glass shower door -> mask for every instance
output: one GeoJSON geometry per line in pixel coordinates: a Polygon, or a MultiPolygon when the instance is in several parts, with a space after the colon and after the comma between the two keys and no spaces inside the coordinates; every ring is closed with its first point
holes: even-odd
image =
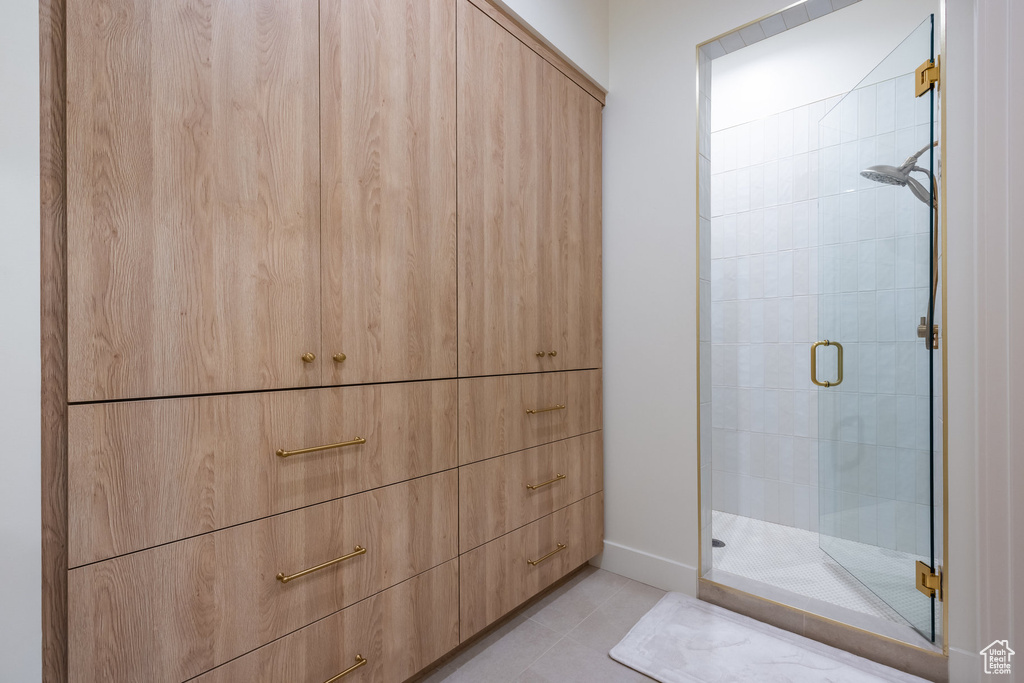
{"type": "Polygon", "coordinates": [[[940,355],[928,345],[927,324],[938,325],[935,286],[937,270],[936,211],[937,191],[931,177],[938,177],[937,118],[935,91],[915,97],[915,70],[934,55],[933,21],[930,17],[855,88],[832,107],[820,122],[818,264],[818,342],[810,348],[811,381],[817,386],[819,468],[819,547],[933,643],[941,636],[941,602],[916,587],[920,561],[929,573],[939,573],[942,531],[940,414],[940,355]]]}

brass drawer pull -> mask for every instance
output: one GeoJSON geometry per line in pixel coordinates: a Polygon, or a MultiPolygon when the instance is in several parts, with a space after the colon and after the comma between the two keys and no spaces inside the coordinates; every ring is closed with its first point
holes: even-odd
{"type": "Polygon", "coordinates": [[[843,346],[839,342],[831,341],[827,340],[814,342],[811,347],[811,381],[815,385],[827,388],[837,386],[843,382],[843,346]],[[819,381],[817,377],[817,360],[816,351],[819,346],[831,346],[837,348],[837,361],[838,375],[836,381],[819,381]]]}
{"type": "Polygon", "coordinates": [[[535,485],[526,484],[526,488],[530,490],[536,490],[554,483],[558,481],[566,479],[567,475],[558,473],[557,472],[555,478],[535,485]]]}
{"type": "Polygon", "coordinates": [[[324,683],[334,683],[362,666],[366,665],[369,662],[359,654],[357,654],[355,659],[356,663],[327,681],[324,683]]]}
{"type": "Polygon", "coordinates": [[[526,413],[531,415],[546,412],[553,411],[562,410],[566,409],[566,406],[561,404],[556,404],[556,405],[544,408],[538,409],[527,409],[526,413]]]}
{"type": "Polygon", "coordinates": [[[536,566],[562,550],[566,549],[566,545],[558,543],[556,549],[552,551],[540,558],[536,560],[527,560],[529,565],[536,566]]]}
{"type": "Polygon", "coordinates": [[[276,576],[277,580],[285,584],[293,580],[334,565],[357,556],[365,554],[367,550],[361,546],[357,545],[351,553],[297,573],[292,575],[287,575],[280,573],[276,576]]]}
{"type": "Polygon", "coordinates": [[[282,449],[276,450],[276,455],[283,458],[290,457],[296,455],[327,450],[331,449],[342,448],[347,446],[358,445],[366,443],[366,439],[361,437],[357,437],[350,441],[289,451],[282,449]]]}

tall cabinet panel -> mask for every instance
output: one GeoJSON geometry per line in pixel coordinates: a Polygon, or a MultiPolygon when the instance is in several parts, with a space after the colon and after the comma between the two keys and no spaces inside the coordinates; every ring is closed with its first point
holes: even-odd
{"type": "Polygon", "coordinates": [[[459,0],[459,372],[460,376],[537,371],[550,367],[544,335],[553,329],[549,293],[545,289],[552,260],[548,249],[552,235],[546,225],[551,203],[551,169],[546,157],[550,140],[547,125],[550,107],[548,64],[466,0],[459,0]]]}
{"type": "Polygon", "coordinates": [[[99,400],[317,385],[320,379],[320,346],[318,72],[317,0],[200,3],[181,0],[78,0],[67,3],[67,144],[69,401],[99,400]]]}
{"type": "Polygon", "coordinates": [[[553,195],[551,229],[554,239],[549,256],[554,259],[547,289],[555,310],[551,318],[557,331],[552,344],[559,355],[547,358],[551,365],[544,370],[595,368],[602,367],[602,346],[601,249],[602,241],[601,182],[602,105],[583,89],[556,71],[552,74],[558,105],[555,109],[551,129],[554,134],[550,146],[554,171],[551,175],[553,195]]]}
{"type": "Polygon", "coordinates": [[[456,291],[455,58],[455,3],[449,0],[321,0],[321,104],[323,172],[323,251],[322,255],[324,380],[327,385],[455,376],[457,317],[456,291]]]}
{"type": "Polygon", "coordinates": [[[459,0],[459,376],[486,375],[601,367],[600,208],[600,103],[470,2],[459,0]]]}

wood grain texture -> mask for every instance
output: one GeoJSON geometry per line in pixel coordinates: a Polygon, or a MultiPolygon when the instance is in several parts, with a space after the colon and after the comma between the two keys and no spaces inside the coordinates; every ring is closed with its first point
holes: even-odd
{"type": "Polygon", "coordinates": [[[194,683],[278,683],[285,681],[320,683],[331,678],[354,664],[356,655],[364,657],[368,663],[342,680],[401,683],[459,644],[458,620],[458,560],[452,560],[442,565],[356,604],[199,677],[194,683]]]}
{"type": "Polygon", "coordinates": [[[69,574],[70,681],[183,681],[457,556],[457,472],[453,470],[71,570],[69,574]],[[278,572],[292,574],[349,553],[358,543],[367,553],[285,584],[275,579],[278,572]]]}
{"type": "Polygon", "coordinates": [[[42,679],[45,683],[61,683],[67,680],[67,570],[68,566],[67,453],[67,381],[66,176],[65,95],[66,63],[65,40],[65,5],[63,0],[41,0],[39,4],[40,54],[40,156],[41,378],[41,439],[42,679]]]}
{"type": "Polygon", "coordinates": [[[463,642],[600,552],[603,546],[603,493],[598,493],[460,556],[460,633],[463,642]],[[565,549],[536,566],[532,566],[526,561],[539,558],[556,548],[559,543],[566,545],[565,549]]]}
{"type": "Polygon", "coordinates": [[[513,17],[501,6],[490,0],[470,0],[478,9],[487,15],[544,59],[551,64],[601,104],[605,104],[607,91],[554,50],[551,46],[536,36],[526,27],[513,17]]]}
{"type": "Polygon", "coordinates": [[[320,247],[318,105],[318,0],[236,2],[228,0],[74,0],[68,4],[68,160],[69,400],[98,400],[318,385],[322,360],[309,365],[300,359],[306,351],[320,355],[320,247]]]}
{"type": "Polygon", "coordinates": [[[71,406],[69,459],[70,561],[73,567],[450,468],[457,466],[457,381],[441,381],[229,395],[71,406]],[[348,441],[358,437],[366,439],[364,444],[282,458],[275,455],[278,449],[293,450],[348,441]]]}
{"type": "Polygon", "coordinates": [[[600,104],[467,0],[459,0],[459,117],[459,376],[488,375],[600,367],[601,336],[600,104]]]}
{"type": "Polygon", "coordinates": [[[343,352],[348,358],[339,364],[330,360],[324,365],[325,384],[408,380],[455,376],[457,347],[456,252],[455,4],[450,0],[321,0],[321,107],[323,180],[323,348],[326,358],[343,352]]]}
{"type": "Polygon", "coordinates": [[[603,413],[601,370],[459,379],[459,464],[465,464],[601,429],[603,413]],[[563,404],[566,409],[527,415],[527,409],[537,409],[563,404]]]}
{"type": "Polygon", "coordinates": [[[462,553],[589,496],[603,489],[603,433],[599,431],[461,467],[459,475],[460,549],[462,553]],[[534,485],[552,480],[561,473],[565,478],[535,490],[528,489],[527,484],[534,485]]]}

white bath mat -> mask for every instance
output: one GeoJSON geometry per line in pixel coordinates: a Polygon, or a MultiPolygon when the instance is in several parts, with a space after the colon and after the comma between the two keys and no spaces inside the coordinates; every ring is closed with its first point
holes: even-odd
{"type": "Polygon", "coordinates": [[[876,683],[880,682],[923,683],[923,679],[909,675],[740,615],[680,593],[669,593],[642,618],[609,654],[613,659],[663,683],[744,683],[752,681],[779,683],[876,683]]]}

